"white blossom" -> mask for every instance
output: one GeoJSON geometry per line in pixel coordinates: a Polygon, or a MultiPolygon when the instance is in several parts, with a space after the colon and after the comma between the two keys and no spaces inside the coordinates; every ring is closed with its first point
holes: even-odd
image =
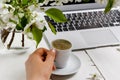
{"type": "Polygon", "coordinates": [[[42,5],[46,5],[50,2],[48,1],[55,1],[53,0],[44,0],[44,2],[40,4],[42,5]]]}
{"type": "Polygon", "coordinates": [[[39,29],[43,29],[45,25],[44,21],[34,20],[32,21],[30,22],[32,23],[27,24],[24,29],[24,32],[23,33],[27,35],[28,38],[33,39],[33,34],[31,32],[27,32],[27,29],[30,28],[31,25],[35,24],[36,26],[33,27],[37,27],[39,29]]]}
{"type": "MultiPolygon", "coordinates": [[[[117,7],[120,6],[120,0],[112,0],[114,1],[113,6],[113,7],[117,7]]],[[[94,0],[98,3],[103,4],[107,4],[108,2],[108,0],[94,0]]]]}
{"type": "Polygon", "coordinates": [[[96,74],[90,74],[90,77],[86,79],[89,80],[101,80],[102,76],[100,74],[94,73],[96,74]]]}
{"type": "MultiPolygon", "coordinates": [[[[73,0],[69,0],[69,2],[73,2],[73,0]]],[[[76,1],[77,0],[75,0],[75,1],[76,1]]]]}
{"type": "Polygon", "coordinates": [[[6,14],[10,12],[8,10],[5,6],[5,4],[1,4],[0,2],[0,14],[6,14]]]}
{"type": "Polygon", "coordinates": [[[37,20],[35,24],[36,24],[37,28],[42,29],[43,29],[45,25],[45,21],[44,20],[40,21],[37,20]]]}
{"type": "Polygon", "coordinates": [[[31,14],[33,14],[33,16],[36,21],[36,25],[37,25],[39,29],[43,29],[45,25],[45,22],[43,14],[39,12],[35,11],[31,14]]]}
{"type": "Polygon", "coordinates": [[[27,32],[26,34],[29,39],[33,39],[33,34],[31,32],[27,32]]]}
{"type": "Polygon", "coordinates": [[[24,31],[23,33],[26,34],[29,39],[33,39],[33,37],[32,33],[27,31],[28,28],[34,23],[35,23],[35,20],[32,20],[30,23],[25,26],[24,31]]]}
{"type": "Polygon", "coordinates": [[[15,23],[11,22],[10,23],[10,19],[16,21],[17,23],[18,18],[17,20],[17,16],[16,18],[12,13],[7,13],[9,12],[2,14],[0,14],[0,28],[2,29],[3,28],[7,28],[5,29],[10,28],[15,28],[16,27],[15,23]]]}
{"type": "Polygon", "coordinates": [[[63,0],[56,0],[56,1],[50,4],[51,5],[63,5],[63,0]]]}
{"type": "MultiPolygon", "coordinates": [[[[56,5],[58,6],[59,5],[63,5],[63,3],[73,2],[73,0],[46,0],[40,5],[47,5],[50,1],[54,1],[49,5],[53,5],[51,6],[56,5]]],[[[75,0],[75,2],[81,2],[83,0],[75,0]]]]}
{"type": "Polygon", "coordinates": [[[35,11],[40,12],[44,12],[38,7],[42,5],[38,4],[37,6],[33,5],[32,5],[28,7],[31,12],[35,11]]]}
{"type": "Polygon", "coordinates": [[[10,28],[15,28],[16,25],[8,20],[11,18],[14,18],[10,15],[12,14],[4,14],[6,15],[1,15],[0,18],[1,18],[0,25],[1,30],[3,28],[7,28],[5,29],[10,28]]]}
{"type": "Polygon", "coordinates": [[[70,2],[68,1],[70,0],[61,0],[61,2],[66,3],[70,2]]]}
{"type": "Polygon", "coordinates": [[[8,28],[15,29],[16,26],[17,25],[11,22],[8,22],[6,26],[7,30],[8,28]]]}
{"type": "Polygon", "coordinates": [[[0,29],[6,28],[6,29],[10,27],[13,28],[15,28],[15,24],[9,21],[10,19],[15,20],[16,20],[16,19],[13,13],[14,11],[14,9],[11,5],[0,3],[0,29]],[[10,8],[10,11],[7,9],[10,8]]]}
{"type": "Polygon", "coordinates": [[[14,12],[15,9],[11,6],[12,5],[0,3],[0,14],[6,14],[12,12],[10,13],[14,12]],[[11,8],[9,12],[8,9],[8,8],[11,8]]]}
{"type": "Polygon", "coordinates": [[[13,16],[12,14],[8,13],[9,14],[4,14],[0,16],[0,17],[4,23],[8,23],[10,18],[14,17],[13,16]]]}
{"type": "Polygon", "coordinates": [[[45,21],[43,19],[42,13],[40,13],[36,11],[35,10],[32,14],[34,18],[30,23],[25,26],[24,30],[24,34],[26,34],[28,38],[33,39],[33,34],[32,33],[27,31],[27,29],[31,27],[33,24],[37,26],[34,26],[41,30],[43,29],[45,25],[45,21]]]}
{"type": "Polygon", "coordinates": [[[75,2],[81,2],[83,0],[75,0],[75,2]]]}

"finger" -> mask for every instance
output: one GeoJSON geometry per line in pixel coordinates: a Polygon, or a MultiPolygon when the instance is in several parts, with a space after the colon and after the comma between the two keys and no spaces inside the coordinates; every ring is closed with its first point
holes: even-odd
{"type": "Polygon", "coordinates": [[[33,54],[33,55],[37,55],[41,58],[44,58],[42,57],[47,55],[45,54],[50,50],[48,50],[44,48],[40,48],[36,50],[35,51],[33,54]]]}
{"type": "Polygon", "coordinates": [[[34,60],[35,59],[40,60],[38,61],[43,62],[44,58],[39,54],[45,53],[44,52],[43,48],[40,48],[36,50],[31,54],[30,54],[26,62],[27,63],[28,63],[34,60]]]}
{"type": "Polygon", "coordinates": [[[53,50],[51,51],[55,53],[55,59],[56,57],[56,50],[55,49],[51,49],[53,50]]]}
{"type": "Polygon", "coordinates": [[[44,53],[48,53],[46,52],[50,51],[44,48],[40,48],[34,51],[36,52],[32,53],[35,54],[42,55],[44,53]]]}
{"type": "Polygon", "coordinates": [[[56,67],[57,66],[53,65],[53,71],[56,70],[56,67]]]}
{"type": "Polygon", "coordinates": [[[33,56],[37,58],[40,58],[42,60],[40,61],[45,61],[47,54],[48,51],[50,51],[44,48],[40,48],[36,50],[33,52],[34,53],[30,55],[30,57],[34,57],[33,56]]]}
{"type": "Polygon", "coordinates": [[[50,63],[54,63],[55,55],[55,50],[53,49],[49,51],[48,50],[46,58],[46,62],[50,63]]]}
{"type": "Polygon", "coordinates": [[[54,49],[49,50],[53,52],[56,53],[56,50],[54,49]]]}

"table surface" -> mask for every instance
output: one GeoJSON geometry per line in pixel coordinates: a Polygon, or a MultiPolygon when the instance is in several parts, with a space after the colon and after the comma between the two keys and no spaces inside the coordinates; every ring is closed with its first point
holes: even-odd
{"type": "MultiPolygon", "coordinates": [[[[52,75],[52,79],[55,80],[120,80],[120,75],[119,77],[120,71],[120,53],[120,46],[110,46],[108,47],[98,48],[94,49],[84,50],[73,52],[72,53],[77,56],[80,60],[81,61],[81,65],[77,73],[72,75],[62,76],[60,76],[52,75]],[[92,79],[95,77],[93,77],[95,74],[97,79],[92,79]]],[[[0,55],[0,80],[26,80],[25,67],[25,62],[30,54],[31,53],[36,49],[31,49],[31,50],[26,52],[22,54],[10,54],[0,55]]],[[[48,48],[44,40],[44,38],[39,45],[39,47],[41,47],[48,48]]],[[[1,49],[0,51],[1,53],[1,49]]]]}

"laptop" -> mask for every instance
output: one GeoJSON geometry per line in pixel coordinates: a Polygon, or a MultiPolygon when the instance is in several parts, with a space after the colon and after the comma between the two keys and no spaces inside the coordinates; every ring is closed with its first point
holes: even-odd
{"type": "Polygon", "coordinates": [[[47,30],[44,34],[44,37],[50,49],[51,47],[51,42],[56,39],[64,39],[69,40],[72,44],[72,48],[73,52],[75,50],[88,49],[100,47],[114,45],[119,45],[120,43],[120,12],[118,8],[116,8],[112,9],[109,13],[105,14],[104,13],[105,4],[102,5],[97,3],[96,4],[94,0],[93,1],[85,3],[71,3],[65,4],[62,6],[44,6],[45,10],[46,9],[53,7],[60,9],[61,9],[68,20],[68,22],[62,23],[57,23],[55,22],[51,19],[45,15],[45,19],[48,21],[49,21],[54,25],[57,32],[57,34],[56,35],[51,32],[48,25],[45,26],[47,26],[47,30]]]}

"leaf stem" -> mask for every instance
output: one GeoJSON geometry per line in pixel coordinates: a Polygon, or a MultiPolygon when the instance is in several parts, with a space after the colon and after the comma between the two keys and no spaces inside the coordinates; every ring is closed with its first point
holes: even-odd
{"type": "Polygon", "coordinates": [[[5,43],[6,40],[10,32],[4,29],[2,31],[1,38],[3,43],[5,43]]]}
{"type": "Polygon", "coordinates": [[[21,43],[22,41],[22,47],[24,47],[24,34],[22,34],[22,38],[21,43]]]}
{"type": "Polygon", "coordinates": [[[12,36],[10,41],[8,45],[7,44],[7,49],[10,49],[12,43],[14,39],[15,33],[15,28],[12,33],[12,36]]]}

